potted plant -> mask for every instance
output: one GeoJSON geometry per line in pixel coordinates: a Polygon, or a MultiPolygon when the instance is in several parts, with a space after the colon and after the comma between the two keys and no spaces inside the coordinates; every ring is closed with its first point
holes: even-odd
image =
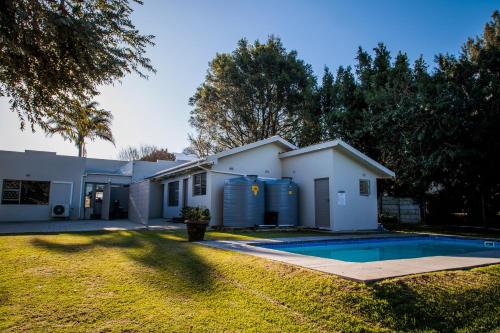
{"type": "Polygon", "coordinates": [[[187,226],[188,240],[191,242],[198,241],[202,241],[204,238],[205,232],[210,220],[210,214],[209,209],[201,207],[183,207],[181,211],[181,216],[187,226]]]}

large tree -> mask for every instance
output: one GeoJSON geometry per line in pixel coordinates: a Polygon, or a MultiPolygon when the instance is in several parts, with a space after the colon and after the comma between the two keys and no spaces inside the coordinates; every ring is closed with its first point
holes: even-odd
{"type": "Polygon", "coordinates": [[[198,131],[197,142],[203,142],[202,147],[209,147],[213,151],[239,146],[275,135],[279,135],[293,142],[299,142],[304,129],[311,126],[315,118],[306,116],[312,107],[318,107],[314,100],[315,78],[312,73],[311,67],[298,58],[295,51],[288,52],[283,46],[280,39],[271,36],[264,44],[257,41],[253,44],[244,39],[240,40],[236,49],[230,54],[225,53],[219,54],[210,62],[205,80],[190,100],[190,105],[194,107],[191,114],[190,124],[198,131]]]}
{"type": "Polygon", "coordinates": [[[78,157],[86,157],[86,141],[89,140],[93,141],[97,139],[108,141],[114,144],[114,138],[112,134],[111,127],[113,117],[110,111],[98,108],[98,103],[94,102],[84,103],[73,100],[70,107],[71,111],[66,114],[64,118],[47,122],[47,131],[50,135],[57,134],[61,135],[64,139],[74,143],[78,149],[78,157]]]}
{"type": "Polygon", "coordinates": [[[500,180],[495,161],[500,153],[500,29],[500,14],[496,11],[480,36],[468,40],[458,55],[437,55],[435,71],[429,72],[428,67],[421,57],[411,65],[406,54],[400,51],[393,59],[384,44],[379,44],[371,54],[360,48],[357,55],[356,71],[353,75],[349,69],[339,68],[335,77],[330,71],[326,71],[319,92],[325,127],[323,135],[327,138],[342,138],[397,172],[397,177],[394,183],[378,188],[392,191],[395,195],[409,195],[434,202],[434,208],[445,213],[461,211],[467,213],[471,222],[496,218],[500,201],[500,180]]]}
{"type": "MultiPolygon", "coordinates": [[[[34,128],[35,123],[46,129],[47,119],[57,120],[64,118],[66,113],[71,111],[72,100],[92,99],[98,92],[97,87],[123,78],[125,74],[133,72],[145,77],[148,72],[154,72],[149,59],[145,57],[146,46],[153,45],[153,36],[140,34],[130,19],[133,10],[128,0],[0,0],[0,97],[5,96],[9,98],[11,110],[18,113],[22,129],[27,121],[34,128]]],[[[137,4],[143,3],[135,0],[137,4]]]]}

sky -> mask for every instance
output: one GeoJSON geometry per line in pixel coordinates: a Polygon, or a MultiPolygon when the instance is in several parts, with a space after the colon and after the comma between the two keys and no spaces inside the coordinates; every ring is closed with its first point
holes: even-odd
{"type": "MultiPolygon", "coordinates": [[[[146,80],[132,74],[112,86],[101,87],[101,95],[96,98],[102,108],[112,111],[114,116],[112,128],[117,146],[102,141],[90,142],[87,147],[88,157],[117,158],[118,153],[123,147],[150,144],[168,148],[172,152],[179,152],[188,145],[187,134],[195,131],[188,124],[190,109],[188,100],[203,81],[210,61],[217,53],[230,52],[235,49],[237,41],[242,38],[265,41],[268,35],[279,36],[287,50],[297,50],[299,58],[311,65],[319,79],[325,66],[334,69],[341,65],[353,65],[358,45],[370,51],[379,42],[384,42],[394,55],[399,50],[406,52],[412,61],[422,54],[430,64],[438,53],[457,54],[468,37],[479,35],[495,9],[500,9],[500,1],[472,0],[432,1],[347,0],[343,1],[245,0],[199,0],[144,0],[144,6],[136,6],[132,19],[141,33],[155,35],[155,46],[148,48],[147,55],[158,72],[146,80]]],[[[0,98],[0,150],[22,151],[26,149],[52,151],[62,155],[76,155],[77,151],[73,144],[57,136],[48,137],[40,131],[20,130],[18,116],[10,111],[7,98],[0,98]]]]}

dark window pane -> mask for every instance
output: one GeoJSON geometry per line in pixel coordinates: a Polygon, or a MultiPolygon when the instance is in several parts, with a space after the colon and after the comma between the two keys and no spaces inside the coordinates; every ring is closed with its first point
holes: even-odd
{"type": "Polygon", "coordinates": [[[179,204],[179,181],[175,181],[175,182],[168,183],[168,206],[178,206],[179,204]]]}
{"type": "Polygon", "coordinates": [[[34,181],[22,181],[21,186],[21,195],[20,204],[47,205],[49,202],[50,182],[34,181]]]}
{"type": "Polygon", "coordinates": [[[205,195],[206,193],[206,173],[201,173],[193,175],[193,194],[194,196],[201,195],[205,195]]]}
{"type": "Polygon", "coordinates": [[[365,196],[369,196],[370,192],[370,184],[369,180],[361,180],[359,181],[360,195],[365,196]]]}

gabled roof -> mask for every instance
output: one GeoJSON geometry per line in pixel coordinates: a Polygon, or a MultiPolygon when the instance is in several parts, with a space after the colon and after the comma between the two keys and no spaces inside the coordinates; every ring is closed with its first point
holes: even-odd
{"type": "Polygon", "coordinates": [[[389,178],[391,177],[395,177],[395,173],[381,164],[377,162],[361,152],[350,145],[339,139],[338,139],[302,148],[282,153],[278,156],[282,159],[300,155],[318,151],[331,148],[339,149],[350,156],[359,161],[366,164],[379,172],[383,175],[389,178]]]}
{"type": "Polygon", "coordinates": [[[281,145],[288,150],[293,150],[298,149],[298,147],[277,135],[271,137],[238,147],[226,150],[210,156],[207,158],[220,158],[238,153],[269,144],[272,143],[277,143],[281,145]]]}
{"type": "Polygon", "coordinates": [[[198,160],[192,161],[170,168],[165,169],[158,172],[149,178],[155,178],[192,169],[196,169],[201,165],[213,164],[218,159],[239,153],[273,143],[277,143],[287,150],[293,150],[299,148],[281,137],[276,135],[266,139],[261,140],[248,144],[223,151],[198,160]]]}

